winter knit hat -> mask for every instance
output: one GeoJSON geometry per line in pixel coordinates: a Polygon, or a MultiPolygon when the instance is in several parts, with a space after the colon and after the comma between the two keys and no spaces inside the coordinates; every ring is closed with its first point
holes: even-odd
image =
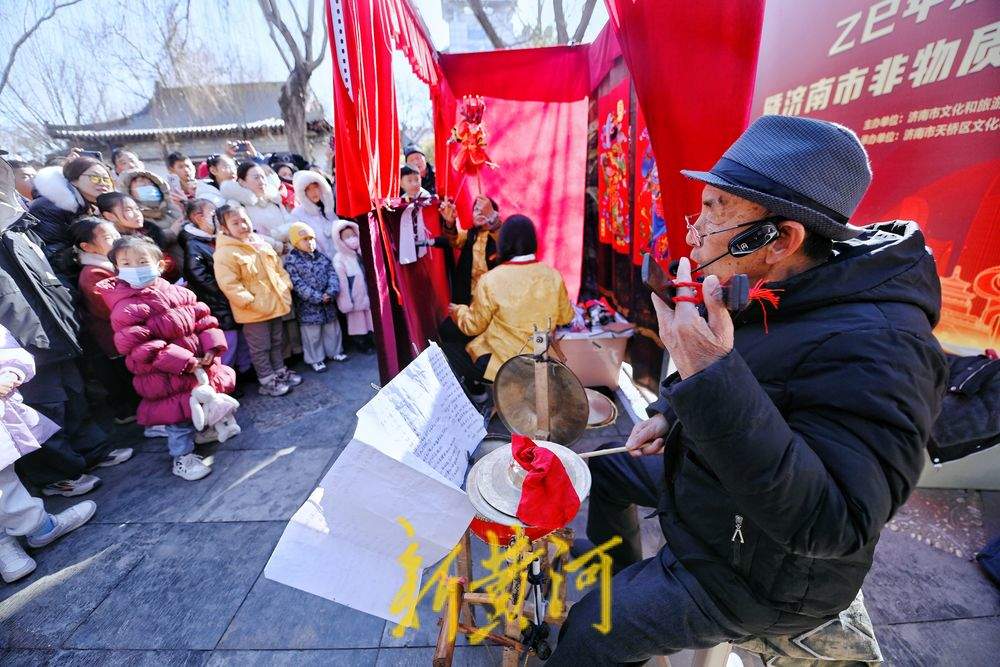
{"type": "Polygon", "coordinates": [[[315,238],[316,236],[314,230],[307,224],[300,222],[296,222],[289,226],[288,232],[289,240],[293,246],[297,246],[299,242],[305,238],[315,238]]]}

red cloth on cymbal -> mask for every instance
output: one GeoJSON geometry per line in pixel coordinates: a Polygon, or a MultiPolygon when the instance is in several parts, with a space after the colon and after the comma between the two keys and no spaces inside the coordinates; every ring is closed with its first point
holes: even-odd
{"type": "Polygon", "coordinates": [[[555,530],[567,525],[578,512],[581,502],[559,457],[551,450],[538,446],[528,437],[521,435],[512,435],[512,450],[514,459],[527,471],[516,516],[527,525],[555,530]]]}

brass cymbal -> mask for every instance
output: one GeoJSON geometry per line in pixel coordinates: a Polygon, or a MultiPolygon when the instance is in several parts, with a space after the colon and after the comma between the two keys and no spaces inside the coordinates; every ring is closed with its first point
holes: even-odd
{"type": "Polygon", "coordinates": [[[587,428],[592,429],[600,428],[614,423],[617,419],[618,411],[614,402],[603,394],[587,387],[586,392],[588,398],[589,408],[589,416],[587,428]]]}
{"type": "Polygon", "coordinates": [[[495,405],[498,413],[505,426],[512,432],[568,446],[577,440],[587,427],[590,409],[587,395],[580,381],[568,367],[557,361],[549,359],[539,360],[530,355],[520,355],[511,358],[498,369],[493,388],[495,405]],[[535,383],[543,380],[548,386],[547,400],[536,401],[535,383]],[[538,404],[548,406],[548,429],[539,428],[538,404]]]}

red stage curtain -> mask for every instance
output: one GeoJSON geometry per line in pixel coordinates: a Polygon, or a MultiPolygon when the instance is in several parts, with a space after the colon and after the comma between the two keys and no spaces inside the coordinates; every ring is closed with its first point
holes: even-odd
{"type": "Polygon", "coordinates": [[[337,209],[341,216],[355,217],[373,209],[373,202],[398,194],[398,161],[386,158],[400,153],[397,111],[393,86],[389,23],[383,3],[360,0],[334,0],[342,8],[345,43],[338,44],[335,35],[334,17],[329,1],[327,5],[327,18],[332,49],[336,58],[340,49],[345,49],[350,80],[350,91],[336,62],[334,68],[334,129],[336,140],[335,168],[337,209]]]}
{"type": "Polygon", "coordinates": [[[488,153],[498,169],[483,168],[480,176],[483,192],[497,199],[503,216],[521,212],[536,221],[539,237],[539,258],[561,272],[573,299],[579,288],[583,243],[583,217],[586,159],[587,96],[589,91],[587,47],[555,47],[542,49],[516,50],[439,56],[445,80],[435,93],[436,161],[439,193],[458,197],[460,214],[467,222],[471,217],[471,199],[478,191],[478,182],[468,178],[465,183],[449,166],[449,147],[443,140],[457,121],[457,99],[466,94],[483,95],[486,100],[485,122],[489,133],[488,153]]]}
{"type": "Polygon", "coordinates": [[[699,210],[702,185],[678,174],[681,168],[709,169],[746,126],[749,116],[764,7],[764,0],[700,0],[696,2],[671,2],[624,0],[606,0],[612,24],[616,30],[625,60],[632,76],[638,101],[647,122],[658,168],[672,257],[687,255],[683,215],[699,210]]]}

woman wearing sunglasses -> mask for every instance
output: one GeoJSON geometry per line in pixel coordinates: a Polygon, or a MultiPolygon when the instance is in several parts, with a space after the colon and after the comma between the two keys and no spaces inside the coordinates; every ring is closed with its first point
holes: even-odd
{"type": "Polygon", "coordinates": [[[98,196],[114,190],[114,182],[107,167],[98,160],[88,157],[76,157],[59,166],[47,167],[40,170],[36,176],[35,187],[39,195],[31,203],[29,211],[38,221],[35,230],[45,243],[43,249],[52,266],[64,284],[75,285],[75,275],[79,270],[72,258],[73,239],[69,231],[71,225],[81,216],[97,214],[96,201],[98,196]]]}

